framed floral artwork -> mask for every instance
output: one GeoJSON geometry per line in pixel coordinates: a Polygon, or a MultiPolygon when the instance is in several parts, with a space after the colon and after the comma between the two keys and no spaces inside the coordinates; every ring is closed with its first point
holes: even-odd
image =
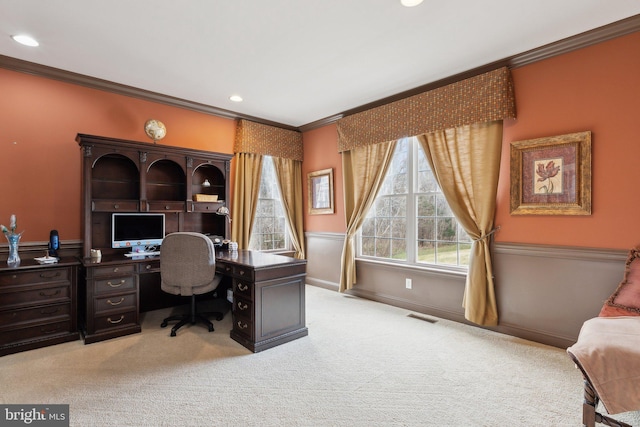
{"type": "Polygon", "coordinates": [[[333,214],[334,212],[333,174],[333,169],[331,168],[308,173],[308,198],[309,214],[333,214]]]}
{"type": "Polygon", "coordinates": [[[510,154],[511,167],[510,212],[514,215],[591,215],[591,131],[582,132],[558,136],[512,142],[510,154]]]}

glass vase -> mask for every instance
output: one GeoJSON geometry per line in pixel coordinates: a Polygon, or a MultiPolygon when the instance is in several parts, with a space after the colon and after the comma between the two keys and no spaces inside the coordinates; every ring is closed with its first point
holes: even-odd
{"type": "Polygon", "coordinates": [[[5,235],[8,241],[9,247],[9,254],[7,260],[7,265],[11,267],[16,267],[20,265],[20,258],[18,252],[19,243],[21,234],[14,234],[10,235],[5,235]]]}

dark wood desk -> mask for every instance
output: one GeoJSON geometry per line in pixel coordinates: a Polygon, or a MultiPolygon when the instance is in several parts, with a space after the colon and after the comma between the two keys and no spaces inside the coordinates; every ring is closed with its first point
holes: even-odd
{"type": "Polygon", "coordinates": [[[306,261],[289,257],[254,251],[241,250],[236,252],[221,252],[217,254],[216,267],[218,272],[232,278],[233,294],[233,326],[230,337],[255,353],[293,340],[309,334],[305,322],[305,291],[306,261]]]}
{"type": "MultiPolygon", "coordinates": [[[[307,335],[308,331],[305,325],[305,291],[306,261],[284,256],[252,251],[241,250],[236,252],[219,251],[216,255],[216,271],[231,279],[234,299],[232,308],[233,324],[230,337],[255,353],[307,335]]],[[[122,255],[102,257],[99,261],[87,257],[82,261],[84,282],[80,287],[80,322],[86,344],[129,334],[140,332],[140,307],[155,308],[155,299],[164,299],[168,296],[160,290],[160,257],[154,257],[137,260],[126,258],[122,255]]]]}

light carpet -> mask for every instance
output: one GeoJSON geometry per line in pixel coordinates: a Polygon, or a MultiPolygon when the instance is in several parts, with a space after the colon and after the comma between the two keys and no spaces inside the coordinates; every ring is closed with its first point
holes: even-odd
{"type": "MultiPolygon", "coordinates": [[[[433,317],[434,323],[413,317],[406,310],[312,286],[306,286],[306,317],[309,336],[254,354],[230,338],[231,316],[229,312],[221,322],[214,322],[216,330],[210,334],[203,326],[183,327],[173,339],[159,324],[169,309],[143,314],[142,333],[87,345],[78,341],[0,357],[0,401],[4,404],[70,404],[71,426],[486,426],[581,426],[582,379],[564,350],[433,317]]],[[[633,422],[635,414],[625,414],[620,418],[633,422]]]]}

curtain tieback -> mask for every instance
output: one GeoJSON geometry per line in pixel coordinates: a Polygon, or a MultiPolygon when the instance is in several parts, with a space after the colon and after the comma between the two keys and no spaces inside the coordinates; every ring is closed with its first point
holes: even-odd
{"type": "Polygon", "coordinates": [[[490,237],[502,227],[498,226],[491,230],[490,232],[483,235],[479,238],[477,239],[473,239],[474,242],[476,242],[490,238],[490,237]]]}

